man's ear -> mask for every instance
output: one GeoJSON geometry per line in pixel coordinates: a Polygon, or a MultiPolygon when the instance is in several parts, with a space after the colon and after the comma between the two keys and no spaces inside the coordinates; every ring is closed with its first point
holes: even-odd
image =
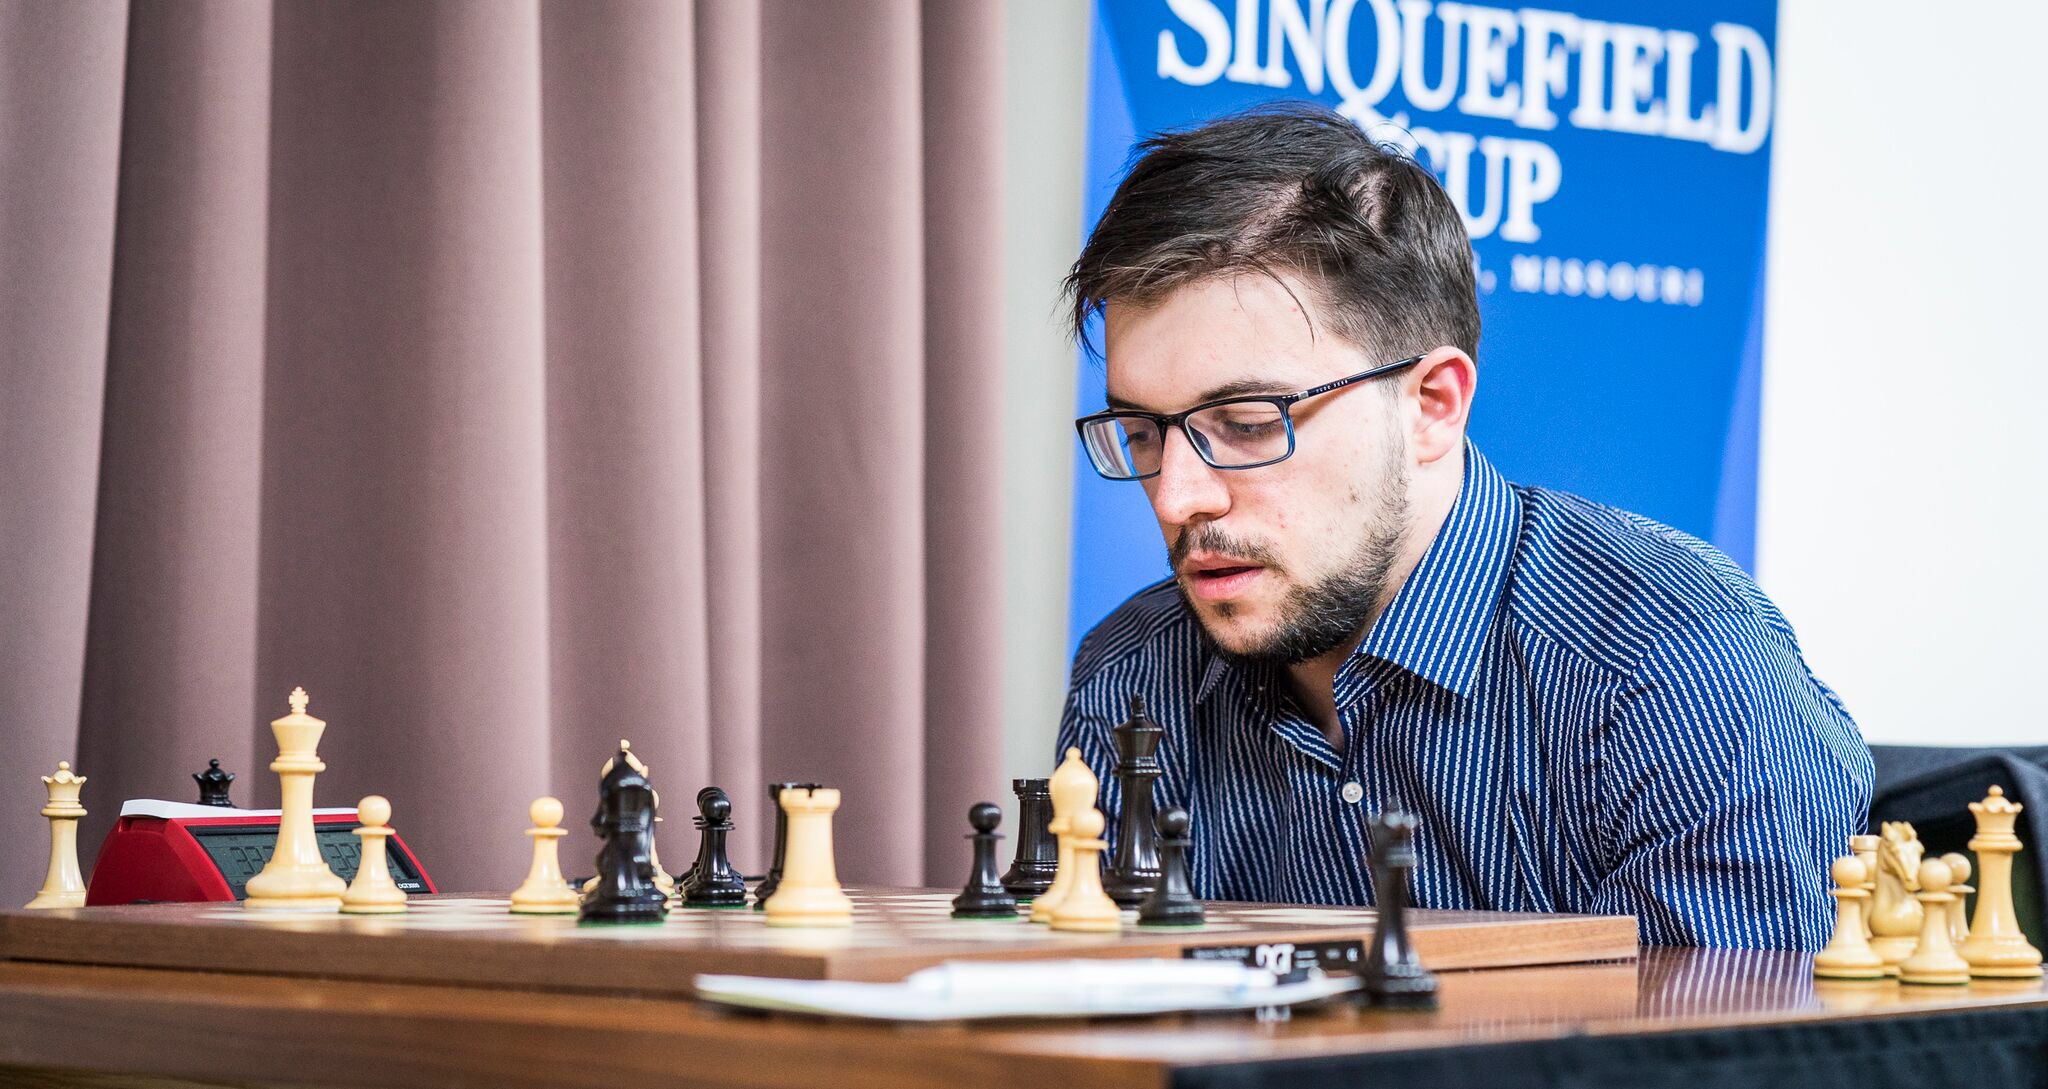
{"type": "Polygon", "coordinates": [[[1460,348],[1441,346],[1428,354],[1407,373],[1405,392],[1416,409],[1412,424],[1411,451],[1418,462],[1427,465],[1461,448],[1477,383],[1476,365],[1460,348]]]}

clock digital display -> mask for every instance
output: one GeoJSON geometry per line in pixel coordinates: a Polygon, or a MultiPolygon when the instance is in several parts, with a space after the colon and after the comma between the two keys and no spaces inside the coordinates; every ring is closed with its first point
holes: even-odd
{"type": "MultiPolygon", "coordinates": [[[[273,855],[278,833],[273,827],[193,827],[189,829],[226,881],[237,900],[246,899],[246,882],[261,871],[273,855]]],[[[332,870],[345,882],[354,879],[360,860],[360,841],[348,827],[316,828],[316,838],[323,856],[332,870]]],[[[387,863],[391,876],[399,888],[409,894],[426,892],[426,886],[399,851],[387,851],[387,863]]]]}

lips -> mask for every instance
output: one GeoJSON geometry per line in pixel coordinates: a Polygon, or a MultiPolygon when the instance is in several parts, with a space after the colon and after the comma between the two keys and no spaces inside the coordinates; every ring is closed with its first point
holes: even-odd
{"type": "Polygon", "coordinates": [[[1223,601],[1242,596],[1266,572],[1263,566],[1239,563],[1225,560],[1215,560],[1188,564],[1182,581],[1192,595],[1205,601],[1223,601]]]}

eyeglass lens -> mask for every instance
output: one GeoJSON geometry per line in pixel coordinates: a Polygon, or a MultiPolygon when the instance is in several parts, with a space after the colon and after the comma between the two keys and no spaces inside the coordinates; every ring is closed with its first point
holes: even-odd
{"type": "MultiPolygon", "coordinates": [[[[1241,468],[1280,460],[1290,452],[1286,417],[1280,406],[1264,401],[1245,401],[1213,406],[1187,417],[1186,430],[1197,453],[1212,467],[1241,468]]],[[[1119,416],[1090,422],[1085,429],[1085,444],[1095,466],[1103,475],[1126,479],[1152,475],[1160,470],[1163,453],[1162,435],[1155,420],[1135,416],[1119,416]]]]}

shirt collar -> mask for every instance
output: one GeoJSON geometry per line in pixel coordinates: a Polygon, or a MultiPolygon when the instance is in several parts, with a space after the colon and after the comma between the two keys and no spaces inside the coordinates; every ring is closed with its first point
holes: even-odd
{"type": "Polygon", "coordinates": [[[1513,487],[1467,438],[1464,447],[1464,476],[1459,495],[1431,546],[1371,628],[1356,654],[1384,660],[1461,697],[1470,694],[1487,634],[1512,563],[1523,503],[1513,487]]]}
{"type": "MultiPolygon", "coordinates": [[[[1464,477],[1458,497],[1432,545],[1354,654],[1382,659],[1462,697],[1470,694],[1486,635],[1512,561],[1523,505],[1515,489],[1467,438],[1464,445],[1464,477]]],[[[1232,669],[1232,660],[1212,646],[1204,646],[1208,661],[1194,699],[1203,703],[1232,669]]]]}
{"type": "Polygon", "coordinates": [[[1204,651],[1208,658],[1208,664],[1196,693],[1195,700],[1198,704],[1206,700],[1216,686],[1230,671],[1230,660],[1205,640],[1204,651]]]}

